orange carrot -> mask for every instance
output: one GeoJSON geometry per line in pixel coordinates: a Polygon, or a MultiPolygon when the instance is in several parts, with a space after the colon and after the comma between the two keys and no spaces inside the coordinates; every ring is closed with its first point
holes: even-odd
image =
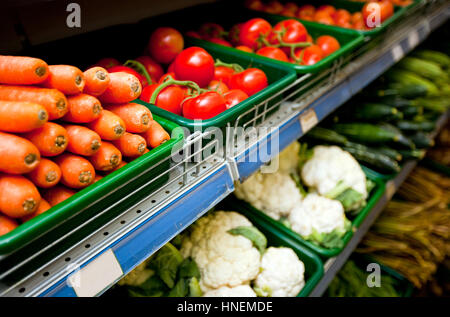
{"type": "Polygon", "coordinates": [[[62,155],[55,158],[55,162],[59,165],[62,175],[61,179],[61,183],[68,187],[77,189],[79,188],[83,188],[91,184],[93,179],[95,178],[95,172],[94,168],[90,162],[86,159],[82,157],[75,155],[66,153],[62,155]]]}
{"type": "Polygon", "coordinates": [[[124,166],[127,165],[127,162],[126,162],[122,160],[120,164],[119,164],[114,168],[113,169],[103,173],[106,175],[108,175],[118,170],[124,166]]]}
{"type": "Polygon", "coordinates": [[[170,140],[170,136],[159,123],[152,119],[149,129],[145,132],[141,134],[146,140],[147,144],[148,144],[153,148],[155,148],[161,144],[169,140],[170,140]]]}
{"type": "Polygon", "coordinates": [[[49,65],[49,75],[45,81],[42,84],[44,87],[57,89],[63,93],[68,95],[81,93],[83,90],[85,85],[84,76],[82,71],[76,67],[68,65],[49,65]]]}
{"type": "Polygon", "coordinates": [[[62,120],[75,123],[87,123],[96,120],[100,115],[102,111],[102,107],[99,100],[92,96],[85,94],[79,94],[77,95],[68,97],[68,111],[62,120]]]}
{"type": "Polygon", "coordinates": [[[48,114],[43,106],[35,103],[29,102],[4,101],[0,101],[0,130],[8,132],[27,132],[40,127],[48,120],[48,114]]]}
{"type": "Polygon", "coordinates": [[[96,183],[97,182],[103,178],[104,177],[98,174],[97,173],[92,183],[96,183]]]}
{"type": "Polygon", "coordinates": [[[97,66],[90,68],[84,72],[85,86],[83,92],[90,95],[98,96],[104,93],[108,86],[110,81],[109,73],[102,67],[97,66]]]}
{"type": "Polygon", "coordinates": [[[147,147],[146,140],[141,136],[137,134],[133,134],[127,132],[117,140],[111,142],[119,149],[123,156],[130,157],[137,157],[142,155],[147,147]]]}
{"type": "Polygon", "coordinates": [[[150,122],[153,119],[151,111],[146,107],[142,105],[135,103],[129,103],[125,104],[112,105],[108,106],[107,105],[107,109],[122,118],[125,123],[127,131],[131,133],[142,133],[148,130],[150,122]]]}
{"type": "Polygon", "coordinates": [[[40,203],[41,197],[35,185],[28,179],[20,175],[0,174],[0,211],[12,218],[19,218],[31,214],[36,211],[40,203]]]}
{"type": "Polygon", "coordinates": [[[108,142],[103,142],[98,152],[88,158],[96,170],[103,171],[109,171],[113,169],[120,164],[122,159],[122,155],[120,151],[112,144],[108,142]]]}
{"type": "Polygon", "coordinates": [[[41,83],[49,76],[49,66],[42,60],[37,58],[18,56],[8,56],[0,55],[0,83],[18,85],[29,85],[41,83]]]}
{"type": "Polygon", "coordinates": [[[12,174],[19,174],[28,173],[38,166],[41,158],[37,147],[29,141],[21,137],[11,134],[0,132],[0,171],[12,174]]]}
{"type": "Polygon", "coordinates": [[[125,132],[126,126],[123,120],[118,116],[111,112],[107,110],[103,110],[100,115],[98,119],[94,121],[87,124],[90,129],[94,131],[104,140],[116,140],[122,136],[125,132]]]}
{"type": "Polygon", "coordinates": [[[10,218],[5,216],[0,215],[0,236],[4,235],[14,230],[18,226],[17,222],[10,218]]]}
{"type": "Polygon", "coordinates": [[[106,103],[127,103],[139,97],[141,93],[142,89],[141,84],[136,76],[123,72],[117,72],[115,73],[110,73],[110,80],[109,84],[107,88],[103,94],[99,96],[100,101],[105,104],[106,103]]]}
{"type": "Polygon", "coordinates": [[[40,88],[36,87],[14,86],[10,86],[0,85],[0,100],[9,101],[26,101],[36,103],[42,105],[48,111],[48,120],[54,120],[60,118],[66,114],[68,110],[67,100],[63,93],[55,89],[40,88]]]}
{"type": "Polygon", "coordinates": [[[45,200],[42,198],[41,197],[41,201],[37,210],[33,213],[27,216],[21,218],[21,222],[25,222],[43,213],[51,208],[50,204],[45,200]]]}
{"type": "Polygon", "coordinates": [[[61,175],[61,171],[58,165],[52,161],[46,158],[42,158],[38,166],[32,171],[28,175],[29,179],[37,186],[43,188],[49,188],[55,186],[60,181],[61,175]]]}
{"type": "Polygon", "coordinates": [[[62,126],[52,122],[47,122],[40,128],[34,130],[23,135],[27,139],[31,141],[39,150],[42,156],[47,156],[49,157],[58,155],[62,153],[66,148],[68,144],[68,135],[66,130],[62,126]]]}
{"type": "Polygon", "coordinates": [[[56,186],[51,188],[46,191],[43,195],[45,199],[52,207],[58,204],[76,194],[76,192],[70,189],[63,186],[58,185],[56,186]]]}
{"type": "Polygon", "coordinates": [[[68,143],[67,150],[75,154],[86,156],[92,155],[97,152],[101,145],[101,139],[99,135],[95,132],[87,127],[76,125],[67,125],[62,125],[66,130],[68,134],[68,143]]]}

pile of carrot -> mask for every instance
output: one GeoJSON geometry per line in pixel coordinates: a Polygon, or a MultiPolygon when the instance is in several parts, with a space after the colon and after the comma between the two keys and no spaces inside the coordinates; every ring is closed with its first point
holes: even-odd
{"type": "Polygon", "coordinates": [[[154,120],[149,109],[142,105],[130,102],[140,96],[142,87],[137,77],[124,72],[110,73],[102,67],[92,67],[83,72],[76,67],[68,65],[49,65],[41,59],[29,57],[0,55],[0,236],[14,230],[18,225],[35,217],[72,196],[79,190],[85,188],[137,158],[170,139],[169,134],[154,120]]]}

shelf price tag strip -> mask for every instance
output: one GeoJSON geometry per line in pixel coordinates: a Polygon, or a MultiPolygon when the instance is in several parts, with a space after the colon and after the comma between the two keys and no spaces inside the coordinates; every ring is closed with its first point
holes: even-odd
{"type": "Polygon", "coordinates": [[[307,133],[311,129],[318,124],[318,119],[316,113],[314,109],[311,109],[307,110],[299,116],[300,123],[302,130],[303,134],[307,133]]]}
{"type": "Polygon", "coordinates": [[[94,260],[81,269],[77,270],[69,276],[67,281],[68,285],[72,287],[78,297],[91,297],[95,296],[114,283],[123,275],[122,269],[115,255],[111,249],[109,249],[94,260]]]}

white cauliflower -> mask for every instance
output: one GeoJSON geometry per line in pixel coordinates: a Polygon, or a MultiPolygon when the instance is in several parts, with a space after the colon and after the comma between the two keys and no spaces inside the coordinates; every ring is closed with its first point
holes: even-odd
{"type": "Polygon", "coordinates": [[[305,284],[304,277],[305,268],[303,262],[300,260],[292,249],[284,247],[269,247],[264,254],[261,261],[262,272],[259,274],[254,283],[255,290],[258,290],[263,296],[278,297],[296,297],[298,294],[305,284]]]}
{"type": "Polygon", "coordinates": [[[339,238],[342,237],[349,228],[349,222],[345,215],[344,209],[342,205],[339,201],[333,200],[311,193],[304,198],[301,204],[297,205],[291,212],[289,216],[289,221],[292,230],[299,234],[306,239],[310,239],[320,244],[323,244],[327,247],[337,247],[340,245],[331,245],[331,243],[339,243],[340,242],[339,238]],[[330,242],[326,239],[329,238],[332,232],[338,241],[334,240],[330,242]]]}
{"type": "Polygon", "coordinates": [[[241,285],[233,287],[223,286],[217,289],[210,290],[204,293],[202,297],[256,297],[256,293],[253,290],[249,285],[241,285]]]}
{"type": "Polygon", "coordinates": [[[264,212],[269,216],[276,220],[288,216],[292,209],[301,202],[302,197],[296,184],[292,178],[287,173],[278,172],[267,174],[262,174],[259,172],[252,176],[245,182],[236,186],[236,195],[239,199],[243,199],[258,209],[264,212]]]}
{"type": "Polygon", "coordinates": [[[347,210],[354,210],[359,208],[364,204],[368,195],[366,185],[366,176],[358,163],[351,154],[336,146],[317,146],[313,148],[314,155],[303,166],[301,172],[301,176],[304,183],[308,186],[317,190],[320,195],[325,196],[334,190],[339,185],[343,185],[361,194],[358,200],[348,207],[347,210]]]}
{"type": "Polygon", "coordinates": [[[232,235],[226,231],[241,226],[252,226],[252,223],[245,217],[238,213],[234,212],[217,211],[201,218],[192,225],[191,230],[191,234],[185,237],[180,251],[184,257],[191,256],[195,261],[199,269],[201,275],[200,284],[201,289],[205,292],[211,289],[216,289],[222,286],[228,286],[232,287],[248,283],[255,278],[259,272],[260,261],[261,257],[259,251],[255,248],[250,240],[240,235],[232,235]]]}
{"type": "Polygon", "coordinates": [[[289,174],[290,173],[297,173],[297,171],[299,164],[299,158],[300,144],[297,140],[287,147],[278,155],[279,165],[279,169],[281,172],[289,174]]]}

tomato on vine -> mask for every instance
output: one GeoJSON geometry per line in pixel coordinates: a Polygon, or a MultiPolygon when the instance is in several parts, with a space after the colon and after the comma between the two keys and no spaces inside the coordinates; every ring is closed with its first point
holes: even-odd
{"type": "Polygon", "coordinates": [[[208,52],[202,48],[198,47],[189,47],[181,52],[176,58],[173,64],[173,70],[175,74],[177,79],[183,80],[187,80],[192,81],[196,83],[201,87],[206,87],[210,81],[214,78],[214,60],[208,52]]]}

